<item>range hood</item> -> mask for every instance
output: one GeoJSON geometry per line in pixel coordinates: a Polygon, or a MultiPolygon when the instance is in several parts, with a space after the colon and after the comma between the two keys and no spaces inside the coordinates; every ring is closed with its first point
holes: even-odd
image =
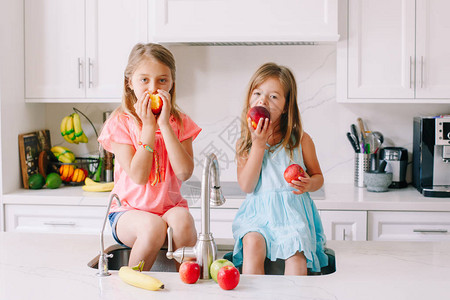
{"type": "Polygon", "coordinates": [[[310,45],[335,42],[339,39],[338,30],[338,0],[182,0],[149,0],[149,39],[154,42],[168,44],[235,46],[272,45],[310,45]]]}

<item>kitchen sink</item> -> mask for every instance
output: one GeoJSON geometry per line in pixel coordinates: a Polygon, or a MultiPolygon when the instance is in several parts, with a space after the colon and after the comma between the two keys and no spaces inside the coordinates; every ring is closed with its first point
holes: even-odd
{"type": "MultiPolygon", "coordinates": [[[[114,255],[108,259],[108,270],[119,270],[123,266],[128,265],[129,258],[131,249],[123,246],[116,244],[105,249],[105,253],[114,255]]],[[[175,260],[169,260],[166,256],[167,248],[162,248],[159,252],[154,264],[151,269],[151,271],[156,272],[177,272],[175,264],[175,260]]],[[[232,249],[232,246],[224,246],[218,245],[217,257],[222,257],[228,252],[232,249]]],[[[98,267],[99,254],[88,263],[89,267],[97,269],[98,267]]]]}
{"type": "MultiPolygon", "coordinates": [[[[335,272],[336,270],[335,252],[329,248],[325,248],[324,252],[328,257],[328,266],[322,268],[320,272],[313,272],[308,268],[308,275],[325,275],[330,274],[335,272]]],[[[266,258],[264,265],[266,275],[284,275],[285,263],[283,259],[277,259],[276,261],[272,261],[266,258]]],[[[228,260],[232,261],[232,252],[228,252],[230,253],[225,254],[224,258],[228,259],[228,260]]],[[[242,272],[241,266],[237,266],[240,272],[242,272]]]]}
{"type": "MultiPolygon", "coordinates": [[[[121,266],[128,265],[129,258],[131,249],[117,244],[115,244],[105,249],[105,253],[109,254],[113,254],[113,257],[108,259],[108,266],[109,270],[119,270],[121,266]]],[[[154,272],[176,272],[175,261],[167,259],[166,256],[167,248],[162,248],[159,253],[156,260],[151,269],[154,272]]],[[[284,275],[284,260],[279,259],[279,260],[273,262],[266,258],[265,265],[265,273],[272,275],[284,275]]],[[[308,275],[325,275],[333,273],[336,271],[335,256],[333,249],[326,248],[325,251],[329,260],[329,266],[322,268],[321,272],[313,273],[308,270],[308,275]]],[[[232,261],[232,245],[218,245],[217,258],[225,258],[232,261]]],[[[88,263],[89,267],[97,269],[98,265],[99,254],[88,263]]],[[[238,266],[240,273],[242,267],[238,266]]]]}

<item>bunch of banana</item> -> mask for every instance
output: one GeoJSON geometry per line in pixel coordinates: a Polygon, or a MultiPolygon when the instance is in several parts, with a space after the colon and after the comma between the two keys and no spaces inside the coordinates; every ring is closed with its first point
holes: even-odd
{"type": "Polygon", "coordinates": [[[141,261],[138,265],[134,267],[122,266],[119,271],[119,277],[125,282],[136,287],[137,287],[153,291],[164,289],[164,284],[159,280],[153,277],[143,273],[141,273],[144,265],[144,261],[141,261]]]}
{"type": "Polygon", "coordinates": [[[75,160],[75,156],[71,150],[65,147],[61,146],[55,146],[51,148],[51,151],[60,162],[65,163],[73,163],[75,160]]]}
{"type": "Polygon", "coordinates": [[[85,185],[81,186],[84,191],[95,192],[107,192],[111,191],[114,187],[114,182],[99,183],[95,181],[88,177],[86,177],[85,180],[85,185]]]}
{"type": "Polygon", "coordinates": [[[88,139],[82,129],[81,124],[80,116],[76,112],[72,114],[63,118],[61,122],[60,127],[61,134],[67,142],[76,144],[81,143],[87,143],[88,139]]]}

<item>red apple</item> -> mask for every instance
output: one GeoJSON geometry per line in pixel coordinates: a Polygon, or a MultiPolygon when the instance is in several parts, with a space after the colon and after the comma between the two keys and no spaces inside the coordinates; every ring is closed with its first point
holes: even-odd
{"type": "Polygon", "coordinates": [[[231,261],[221,258],[223,259],[218,259],[213,262],[210,267],[210,274],[212,279],[216,282],[217,282],[217,276],[220,269],[225,266],[234,266],[234,265],[231,261]]]}
{"type": "Polygon", "coordinates": [[[292,180],[298,180],[299,177],[306,177],[304,169],[299,165],[297,164],[293,164],[289,166],[288,166],[284,172],[284,177],[287,182],[291,184],[292,180]]]}
{"type": "Polygon", "coordinates": [[[163,102],[159,95],[155,94],[151,94],[149,93],[148,92],[151,103],[150,104],[152,112],[155,115],[159,115],[161,112],[163,104],[163,102]]]}
{"type": "Polygon", "coordinates": [[[270,121],[270,114],[268,110],[265,107],[261,106],[254,106],[249,110],[246,117],[251,119],[251,123],[253,128],[256,129],[259,121],[262,117],[263,119],[268,118],[270,121]]]}
{"type": "Polygon", "coordinates": [[[187,284],[192,284],[196,283],[200,276],[200,267],[196,262],[192,261],[186,261],[181,264],[179,271],[180,277],[183,282],[187,284]]]}
{"type": "Polygon", "coordinates": [[[235,288],[238,284],[240,279],[240,275],[238,270],[236,267],[232,266],[223,266],[219,271],[217,276],[217,280],[220,287],[225,290],[230,290],[235,288]]]}

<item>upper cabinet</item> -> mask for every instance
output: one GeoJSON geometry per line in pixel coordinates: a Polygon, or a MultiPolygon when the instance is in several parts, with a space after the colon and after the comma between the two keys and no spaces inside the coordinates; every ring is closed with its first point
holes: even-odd
{"type": "Polygon", "coordinates": [[[147,25],[147,0],[124,1],[120,0],[24,0],[25,17],[25,102],[119,102],[122,96],[123,84],[123,74],[131,48],[138,42],[146,42],[148,34],[147,25]]]}
{"type": "Polygon", "coordinates": [[[337,100],[341,102],[358,102],[427,103],[450,103],[450,61],[448,57],[450,50],[450,19],[448,15],[450,8],[450,1],[444,0],[382,0],[374,1],[348,0],[340,2],[339,12],[340,16],[339,31],[342,39],[338,42],[337,55],[337,100]]]}
{"type": "Polygon", "coordinates": [[[150,41],[162,43],[215,44],[278,43],[293,43],[336,41],[339,37],[337,31],[337,0],[216,0],[212,1],[186,0],[149,0],[150,41]]]}

